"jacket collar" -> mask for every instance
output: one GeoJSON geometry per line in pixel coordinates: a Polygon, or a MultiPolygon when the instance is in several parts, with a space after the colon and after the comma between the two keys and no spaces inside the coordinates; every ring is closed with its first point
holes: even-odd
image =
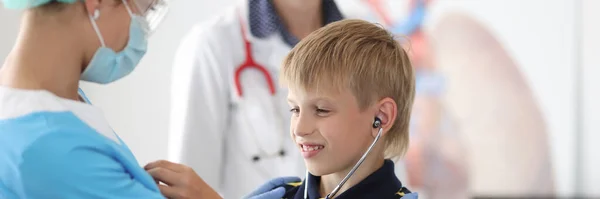
{"type": "MultiPolygon", "coordinates": [[[[406,194],[411,193],[408,189],[403,186],[394,173],[395,169],[393,161],[389,160],[385,160],[384,165],[359,183],[342,193],[338,193],[336,197],[338,199],[361,198],[398,198],[406,194]]],[[[319,176],[315,176],[309,173],[308,178],[302,184],[296,193],[294,199],[302,199],[304,195],[304,190],[307,182],[309,183],[308,192],[309,198],[322,198],[319,193],[320,178],[319,176]]]]}

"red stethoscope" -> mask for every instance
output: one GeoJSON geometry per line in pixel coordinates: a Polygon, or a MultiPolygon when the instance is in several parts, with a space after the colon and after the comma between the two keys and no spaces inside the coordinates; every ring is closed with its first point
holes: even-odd
{"type": "MultiPolygon", "coordinates": [[[[243,98],[243,91],[241,83],[241,74],[247,69],[256,69],[260,71],[266,80],[271,96],[274,97],[276,93],[274,82],[273,78],[269,72],[266,67],[257,63],[253,58],[252,53],[251,42],[247,39],[246,34],[245,24],[243,18],[238,12],[241,30],[241,33],[244,44],[245,52],[245,58],[244,62],[235,69],[235,73],[234,78],[236,90],[237,94],[239,98],[243,98]]],[[[282,157],[286,156],[286,152],[283,146],[284,146],[283,139],[279,146],[280,150],[275,153],[269,153],[260,147],[259,141],[255,137],[254,141],[259,147],[260,153],[252,156],[252,162],[258,162],[264,158],[282,157]]],[[[279,124],[269,124],[272,125],[281,125],[284,119],[280,113],[274,108],[273,110],[276,112],[275,117],[279,117],[273,122],[279,122],[279,124]]],[[[257,135],[256,132],[253,134],[257,135]]]]}
{"type": "Polygon", "coordinates": [[[245,55],[246,57],[244,62],[235,70],[235,74],[234,78],[235,82],[236,90],[239,97],[243,97],[243,92],[240,80],[240,77],[243,71],[247,69],[256,69],[260,71],[265,78],[271,94],[273,97],[275,94],[275,87],[274,82],[272,77],[268,71],[265,67],[255,62],[252,55],[251,45],[249,40],[245,36],[246,31],[244,22],[242,17],[240,15],[240,23],[241,31],[245,49],[245,55]]]}

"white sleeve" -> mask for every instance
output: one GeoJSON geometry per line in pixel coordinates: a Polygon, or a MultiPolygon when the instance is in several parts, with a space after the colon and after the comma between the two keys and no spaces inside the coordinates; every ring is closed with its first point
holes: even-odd
{"type": "Polygon", "coordinates": [[[171,102],[170,130],[169,135],[169,160],[181,163],[191,167],[212,187],[222,192],[221,184],[224,153],[225,129],[229,113],[229,88],[223,71],[226,67],[223,62],[224,58],[219,59],[219,46],[211,43],[213,39],[209,38],[204,34],[206,27],[199,26],[194,28],[182,41],[176,53],[172,73],[171,102]]]}

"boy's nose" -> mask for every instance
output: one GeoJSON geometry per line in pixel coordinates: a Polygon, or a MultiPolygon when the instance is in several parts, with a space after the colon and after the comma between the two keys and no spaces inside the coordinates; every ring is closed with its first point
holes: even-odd
{"type": "Polygon", "coordinates": [[[297,136],[301,137],[309,135],[313,133],[315,129],[314,126],[314,121],[312,121],[309,117],[305,117],[299,116],[301,117],[298,117],[295,123],[293,132],[295,136],[297,136]]]}

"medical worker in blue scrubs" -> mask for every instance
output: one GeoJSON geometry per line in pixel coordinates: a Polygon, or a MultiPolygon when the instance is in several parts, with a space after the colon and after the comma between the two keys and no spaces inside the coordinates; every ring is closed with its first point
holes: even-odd
{"type": "Polygon", "coordinates": [[[146,170],[140,167],[128,147],[113,131],[98,108],[90,104],[78,87],[80,80],[102,84],[111,83],[129,74],[136,66],[146,52],[148,35],[153,31],[166,11],[166,3],[159,0],[1,0],[4,8],[24,10],[19,35],[13,49],[0,69],[0,199],[18,199],[59,198],[63,199],[100,198],[118,199],[123,198],[187,198],[221,198],[192,171],[181,164],[169,169],[178,169],[174,175],[155,168],[146,170]],[[149,173],[160,174],[167,173],[169,178],[185,179],[185,183],[175,181],[168,185],[158,185],[149,173]]]}
{"type": "MultiPolygon", "coordinates": [[[[100,109],[92,105],[79,88],[79,80],[102,84],[111,83],[129,74],[137,65],[147,51],[147,38],[156,28],[167,10],[166,1],[157,0],[1,0],[2,7],[23,10],[20,32],[13,49],[0,69],[0,199],[78,198],[141,198],[148,199],[159,198],[180,199],[188,198],[217,199],[222,198],[187,166],[166,161],[153,162],[141,168],[127,146],[113,131],[104,118],[100,109]]],[[[251,199],[262,199],[279,198],[283,193],[283,189],[272,189],[295,179],[280,178],[267,182],[259,189],[249,195],[251,199]]]]}

